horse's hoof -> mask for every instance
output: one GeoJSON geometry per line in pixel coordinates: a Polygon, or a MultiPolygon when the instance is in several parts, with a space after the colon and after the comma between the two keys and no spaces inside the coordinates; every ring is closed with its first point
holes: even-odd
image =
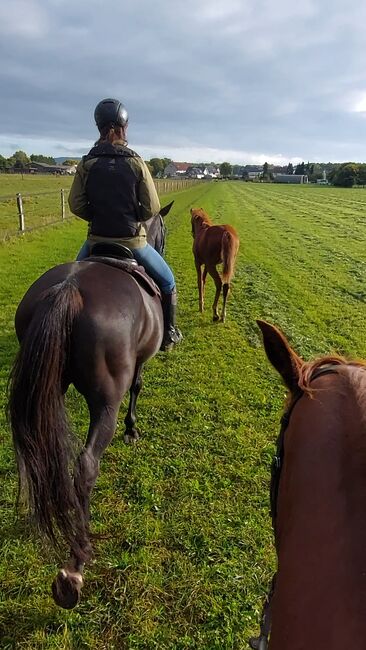
{"type": "Polygon", "coordinates": [[[136,444],[140,437],[138,432],[136,430],[132,431],[127,433],[127,431],[124,436],[124,440],[125,444],[136,444]]]}
{"type": "Polygon", "coordinates": [[[213,322],[218,322],[220,319],[218,315],[214,315],[213,318],[213,322]]]}
{"type": "Polygon", "coordinates": [[[64,569],[61,569],[52,584],[52,592],[55,603],[59,606],[65,609],[72,609],[79,603],[81,590],[83,583],[82,575],[78,572],[73,573],[64,569]]]}
{"type": "Polygon", "coordinates": [[[268,642],[266,637],[263,635],[258,636],[260,637],[251,637],[249,640],[249,646],[254,650],[267,650],[268,646],[268,642]]]}

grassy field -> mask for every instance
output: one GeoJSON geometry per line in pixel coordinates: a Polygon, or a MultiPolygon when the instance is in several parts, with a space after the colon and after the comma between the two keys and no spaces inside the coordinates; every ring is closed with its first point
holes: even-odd
{"type": "MultiPolygon", "coordinates": [[[[138,404],[138,425],[144,436],[135,448],[126,447],[119,432],[105,454],[92,503],[92,530],[96,533],[94,562],[86,569],[82,602],[74,612],[58,610],[50,596],[50,585],[60,561],[29,532],[24,522],[15,521],[13,508],[16,485],[13,455],[3,407],[0,411],[0,428],[3,442],[0,453],[0,500],[2,531],[0,562],[0,649],[187,650],[241,650],[247,648],[247,638],[257,630],[261,603],[274,567],[268,492],[269,471],[285,390],[264,356],[255,318],[265,318],[283,329],[298,352],[306,358],[333,351],[366,358],[366,338],[364,333],[366,252],[365,245],[366,195],[362,190],[224,182],[198,185],[187,191],[176,194],[173,215],[168,217],[169,234],[167,257],[175,272],[179,293],[179,324],[186,338],[171,355],[160,354],[146,366],[143,391],[138,404]],[[230,223],[238,229],[242,243],[225,325],[211,323],[212,282],[208,280],[205,314],[199,315],[189,216],[190,206],[206,208],[216,223],[230,223]]],[[[0,245],[0,398],[4,405],[9,368],[17,347],[13,329],[14,310],[28,285],[50,266],[74,258],[86,231],[83,222],[69,219],[65,224],[27,234],[0,245]]],[[[83,439],[87,426],[86,407],[73,389],[68,393],[68,405],[75,432],[83,439]]],[[[121,410],[119,431],[123,430],[126,402],[121,410]]]]}

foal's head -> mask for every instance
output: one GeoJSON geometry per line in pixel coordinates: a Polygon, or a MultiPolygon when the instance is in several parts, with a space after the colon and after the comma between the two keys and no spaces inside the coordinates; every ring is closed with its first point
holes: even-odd
{"type": "Polygon", "coordinates": [[[201,208],[190,208],[191,217],[192,235],[194,237],[198,231],[203,227],[207,227],[212,225],[212,221],[205,211],[201,208]]]}

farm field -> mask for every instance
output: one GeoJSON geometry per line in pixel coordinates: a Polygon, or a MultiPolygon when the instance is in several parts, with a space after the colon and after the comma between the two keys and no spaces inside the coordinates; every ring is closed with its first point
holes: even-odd
{"type": "MultiPolygon", "coordinates": [[[[298,353],[306,358],[331,352],[366,358],[365,320],[366,316],[366,195],[364,190],[306,186],[290,186],[226,182],[199,184],[187,191],[166,195],[166,202],[175,199],[172,215],[167,216],[168,234],[167,258],[176,275],[179,295],[179,322],[185,341],[170,354],[159,354],[145,367],[144,387],[137,405],[138,427],[144,436],[135,447],[125,447],[121,434],[126,404],[121,408],[119,431],[102,459],[100,476],[92,497],[92,529],[96,536],[94,561],[86,570],[81,604],[71,613],[55,607],[49,589],[60,561],[13,515],[16,492],[15,466],[5,414],[6,388],[10,366],[18,347],[12,325],[16,306],[29,285],[51,266],[74,258],[84,238],[87,224],[75,219],[12,239],[0,245],[0,505],[1,528],[0,573],[0,649],[7,650],[59,649],[66,650],[245,650],[249,636],[258,631],[261,605],[275,566],[269,510],[269,471],[286,391],[264,355],[255,318],[266,319],[283,329],[298,353]],[[242,241],[225,325],[211,323],[211,308],[215,287],[207,278],[206,312],[199,315],[189,211],[191,207],[203,207],[216,223],[229,223],[236,227],[242,241]]],[[[66,398],[74,430],[83,440],[87,427],[87,409],[77,392],[71,389],[66,398]]]]}

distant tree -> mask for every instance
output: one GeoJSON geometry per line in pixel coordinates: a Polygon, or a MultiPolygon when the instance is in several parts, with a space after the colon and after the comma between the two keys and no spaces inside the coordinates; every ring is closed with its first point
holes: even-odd
{"type": "Polygon", "coordinates": [[[227,177],[231,176],[232,172],[232,166],[231,164],[227,162],[222,162],[219,168],[221,176],[226,177],[227,177]]]}
{"type": "Polygon", "coordinates": [[[55,165],[56,163],[55,159],[53,157],[41,155],[42,154],[31,154],[30,159],[32,162],[47,163],[45,164],[55,165]]]}
{"type": "Polygon", "coordinates": [[[0,171],[4,171],[9,167],[7,159],[1,155],[0,156],[0,171]]]}
{"type": "Polygon", "coordinates": [[[338,171],[341,166],[340,164],[334,164],[332,167],[328,167],[327,172],[327,177],[329,181],[329,182],[333,184],[334,179],[338,171]]]}
{"type": "Polygon", "coordinates": [[[341,165],[332,178],[332,181],[335,186],[344,187],[351,187],[357,183],[358,179],[358,165],[354,163],[345,163],[341,165]]]}
{"type": "Polygon", "coordinates": [[[359,185],[365,186],[366,184],[366,164],[360,164],[358,170],[358,179],[357,181],[359,185]]]}
{"type": "Polygon", "coordinates": [[[314,163],[310,163],[309,160],[305,166],[305,173],[309,176],[311,176],[313,174],[314,170],[314,163]]]}
{"type": "Polygon", "coordinates": [[[306,167],[306,173],[310,182],[315,182],[319,179],[323,179],[323,171],[321,165],[317,163],[309,163],[306,167]]]}
{"type": "Polygon", "coordinates": [[[287,168],[286,172],[287,174],[291,174],[291,176],[294,172],[294,168],[292,163],[290,161],[288,165],[287,164],[287,168]]]}
{"type": "Polygon", "coordinates": [[[298,175],[304,175],[305,173],[305,163],[303,162],[299,164],[298,164],[295,169],[295,174],[298,175]]]}
{"type": "Polygon", "coordinates": [[[66,159],[63,163],[64,166],[73,166],[78,164],[79,160],[77,159],[66,159]]]}
{"type": "Polygon", "coordinates": [[[166,166],[163,159],[157,158],[151,158],[149,162],[150,168],[151,168],[151,172],[154,177],[161,176],[163,173],[164,169],[166,166]]]}
{"type": "Polygon", "coordinates": [[[28,156],[24,151],[20,150],[17,150],[11,157],[11,158],[14,162],[14,166],[17,162],[19,167],[21,166],[23,167],[30,162],[30,160],[28,156]]]}

